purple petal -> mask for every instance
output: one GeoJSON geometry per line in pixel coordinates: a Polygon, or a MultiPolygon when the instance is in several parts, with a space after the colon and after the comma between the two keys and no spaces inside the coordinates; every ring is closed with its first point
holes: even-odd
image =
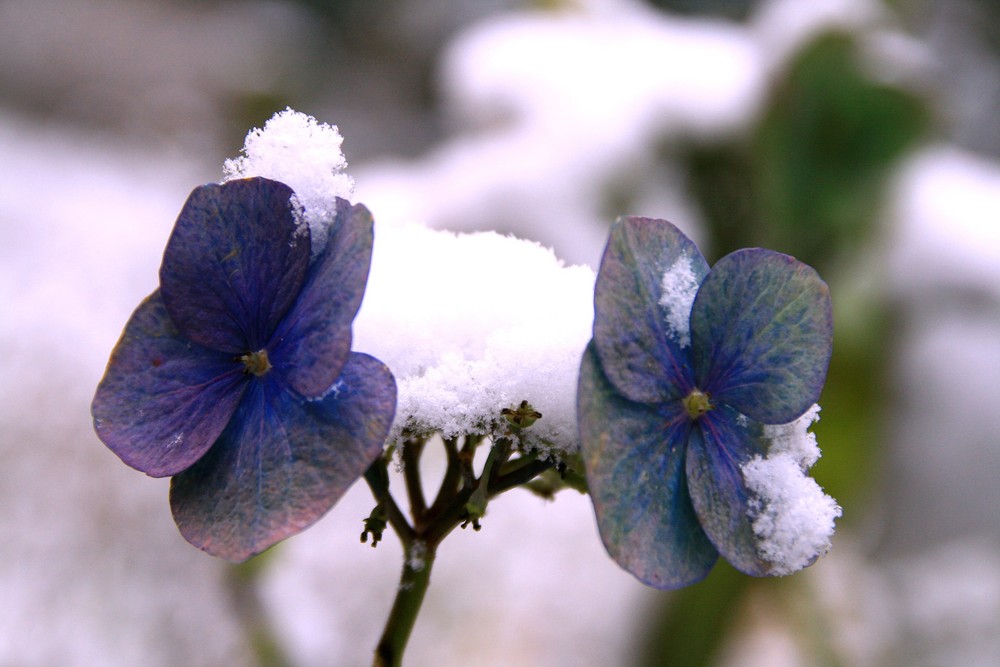
{"type": "Polygon", "coordinates": [[[758,556],[755,539],[749,514],[749,499],[741,467],[756,454],[761,454],[760,425],[724,406],[716,408],[699,419],[691,430],[686,457],[686,474],[692,501],[702,528],[721,555],[735,567],[745,573],[756,576],[768,574],[770,566],[758,556]]]}
{"type": "Polygon", "coordinates": [[[174,518],[187,541],[213,555],[237,562],[248,559],[287,537],[298,533],[322,517],[380,455],[395,412],[396,391],[394,378],[382,363],[363,354],[351,354],[327,396],[309,402],[285,388],[270,375],[254,381],[232,422],[217,443],[201,461],[172,480],[170,499],[174,518]]]}
{"type": "Polygon", "coordinates": [[[337,377],[349,352],[351,343],[351,324],[361,303],[367,280],[373,244],[373,221],[367,209],[338,198],[336,218],[330,228],[326,246],[311,268],[301,295],[276,332],[273,358],[275,366],[285,373],[286,381],[303,396],[310,397],[318,395],[327,389],[337,377]]]}
{"type": "Polygon", "coordinates": [[[166,248],[160,272],[161,290],[170,316],[183,334],[200,345],[232,353],[256,351],[264,347],[281,319],[292,305],[304,281],[310,257],[309,227],[297,223],[290,200],[293,190],[281,183],[261,177],[199,187],[192,192],[178,218],[166,248]]]}
{"type": "Polygon", "coordinates": [[[679,588],[696,582],[705,577],[716,560],[717,552],[701,529],[688,494],[684,468],[684,450],[690,423],[679,400],[655,406],[628,401],[619,395],[603,375],[592,344],[585,353],[579,382],[578,409],[582,451],[590,494],[594,505],[600,534],[609,553],[616,562],[646,584],[661,589],[679,588]]]}
{"type": "Polygon", "coordinates": [[[675,227],[666,221],[644,218],[628,217],[619,219],[612,227],[595,285],[595,308],[594,339],[602,367],[612,385],[625,397],[639,402],[656,402],[679,398],[687,394],[693,385],[689,368],[689,352],[685,345],[691,300],[682,298],[663,301],[665,276],[670,272],[690,276],[690,297],[708,271],[708,266],[696,246],[675,227]]]}
{"type": "Polygon", "coordinates": [[[158,291],[144,300],[133,314],[111,356],[106,372],[97,389],[91,408],[96,431],[101,440],[127,464],[154,477],[174,475],[188,468],[204,455],[223,431],[233,415],[245,389],[244,368],[229,355],[204,348],[182,337],[173,325],[158,291]]]}
{"type": "Polygon", "coordinates": [[[747,249],[735,252],[719,260],[700,288],[693,308],[691,320],[695,373],[699,387],[712,397],[713,402],[727,404],[751,418],[767,424],[787,423],[797,418],[820,398],[832,350],[832,312],[829,290],[813,269],[789,256],[762,249],[747,249]]]}

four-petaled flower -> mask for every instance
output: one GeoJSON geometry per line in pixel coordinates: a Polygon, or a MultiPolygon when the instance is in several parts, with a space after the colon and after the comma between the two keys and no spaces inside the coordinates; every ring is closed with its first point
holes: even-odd
{"type": "Polygon", "coordinates": [[[313,256],[309,231],[289,186],[269,179],[252,178],[196,188],[183,207],[167,245],[160,271],[160,286],[136,309],[116,346],[91,406],[96,430],[101,440],[127,464],[154,477],[171,476],[170,502],[175,521],[186,540],[211,554],[241,562],[310,525],[323,515],[380,455],[395,413],[396,387],[392,375],[378,359],[351,351],[351,325],[363,298],[371,258],[373,227],[369,211],[339,198],[325,246],[313,256]]]}
{"type": "MultiPolygon", "coordinates": [[[[762,502],[747,485],[744,466],[769,452],[775,425],[793,423],[819,399],[832,351],[832,316],[828,288],[814,270],[789,256],[758,248],[737,251],[720,259],[711,270],[696,246],[669,222],[643,218],[622,218],[614,224],[596,281],[594,335],[583,359],[578,395],[578,415],[585,468],[602,538],[612,558],[646,584],[661,588],[679,588],[704,578],[720,553],[739,570],[752,575],[782,574],[811,562],[814,552],[789,568],[773,550],[761,549],[760,530],[752,521],[762,502]]],[[[840,512],[830,499],[831,512],[840,512]]]]}

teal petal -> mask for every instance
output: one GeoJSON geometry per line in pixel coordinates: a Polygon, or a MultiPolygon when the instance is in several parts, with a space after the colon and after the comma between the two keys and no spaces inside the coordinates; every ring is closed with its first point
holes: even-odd
{"type": "Polygon", "coordinates": [[[584,355],[579,383],[578,408],[582,455],[599,530],[607,551],[618,564],[648,585],[662,589],[675,589],[695,583],[706,576],[717,558],[717,552],[702,530],[688,494],[684,465],[685,442],[691,427],[684,410],[678,401],[657,405],[635,403],[620,396],[604,375],[591,344],[584,355]]]}
{"type": "Polygon", "coordinates": [[[686,475],[692,501],[701,526],[719,553],[737,569],[747,574],[760,576],[768,574],[770,567],[758,554],[749,511],[749,495],[745,485],[741,466],[758,454],[763,455],[760,424],[741,416],[730,408],[723,406],[710,411],[696,422],[690,433],[686,458],[686,475]]]}
{"type": "Polygon", "coordinates": [[[714,403],[725,404],[762,423],[779,424],[793,421],[818,400],[824,383],[832,350],[832,309],[828,287],[812,268],[784,254],[762,249],[748,249],[735,252],[719,260],[699,289],[691,315],[693,362],[697,386],[709,395],[714,403]]]}
{"type": "Polygon", "coordinates": [[[170,500],[174,518],[184,538],[210,554],[234,561],[244,561],[291,535],[297,534],[323,516],[380,455],[395,412],[396,384],[386,366],[369,356],[352,352],[345,363],[342,374],[323,397],[307,401],[267,376],[254,380],[232,422],[206,456],[188,470],[172,478],[170,500]]]}
{"type": "Polygon", "coordinates": [[[603,369],[612,385],[625,397],[638,402],[658,402],[684,397],[692,387],[687,339],[691,300],[697,287],[708,272],[707,264],[695,245],[668,221],[627,216],[614,222],[596,281],[595,302],[594,343],[603,369]],[[688,277],[690,298],[673,299],[661,304],[664,291],[664,278],[670,272],[688,277]]]}

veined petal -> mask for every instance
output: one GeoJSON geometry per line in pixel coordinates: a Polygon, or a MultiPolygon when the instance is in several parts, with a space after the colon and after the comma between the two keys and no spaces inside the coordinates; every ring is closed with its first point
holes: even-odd
{"type": "Polygon", "coordinates": [[[812,268],[784,254],[762,249],[747,249],[731,253],[719,261],[702,284],[694,303],[691,317],[693,360],[698,386],[712,397],[713,402],[727,404],[751,418],[767,424],[787,423],[797,418],[819,399],[832,353],[832,309],[828,287],[812,268]]]}
{"type": "Polygon", "coordinates": [[[187,469],[203,456],[223,431],[234,413],[246,387],[242,367],[229,355],[204,348],[182,337],[168,315],[157,290],[144,300],[132,315],[112,353],[106,372],[97,389],[91,408],[96,432],[102,441],[127,464],[154,477],[170,476],[187,469]]]}
{"type": "Polygon", "coordinates": [[[310,258],[309,226],[299,223],[293,210],[292,190],[282,183],[262,178],[252,178],[202,186],[194,190],[183,207],[167,245],[160,271],[161,291],[170,316],[183,334],[197,343],[221,351],[239,353],[261,350],[295,300],[304,281],[310,258]]]}
{"type": "Polygon", "coordinates": [[[741,467],[755,455],[763,453],[760,439],[761,425],[740,415],[730,408],[721,405],[699,419],[691,430],[686,457],[686,472],[691,499],[702,528],[721,555],[735,567],[745,573],[757,576],[769,574],[771,565],[760,558],[750,516],[750,499],[741,467]]]}
{"type": "Polygon", "coordinates": [[[350,354],[339,377],[324,396],[310,401],[287,389],[270,375],[254,381],[230,425],[207,455],[190,469],[172,479],[170,498],[172,511],[180,531],[189,542],[211,554],[234,561],[246,560],[287,537],[297,534],[323,516],[380,455],[395,412],[396,388],[392,375],[384,365],[368,355],[350,354]]]}
{"type": "Polygon", "coordinates": [[[627,216],[614,222],[596,280],[595,299],[594,341],[601,366],[611,384],[625,397],[639,402],[658,402],[683,397],[692,387],[688,344],[688,322],[694,293],[708,271],[707,264],[696,246],[673,225],[667,221],[627,216]]]}
{"type": "Polygon", "coordinates": [[[684,466],[686,438],[691,426],[679,401],[656,405],[636,403],[621,397],[603,374],[591,343],[584,355],[578,393],[578,409],[582,451],[589,490],[595,509],[600,534],[609,553],[616,562],[646,584],[662,589],[678,588],[697,582],[706,576],[716,560],[717,552],[701,529],[688,494],[684,466]]]}
{"type": "Polygon", "coordinates": [[[351,343],[351,324],[360,306],[367,281],[373,244],[373,223],[371,215],[364,206],[352,204],[338,197],[336,218],[330,228],[326,245],[312,266],[300,296],[276,332],[273,357],[276,369],[284,374],[291,387],[306,397],[316,396],[328,388],[337,377],[349,352],[351,343]]]}

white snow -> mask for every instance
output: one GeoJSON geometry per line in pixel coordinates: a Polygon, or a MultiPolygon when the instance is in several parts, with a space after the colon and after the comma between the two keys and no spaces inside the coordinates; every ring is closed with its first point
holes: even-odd
{"type": "Polygon", "coordinates": [[[780,575],[790,574],[807,566],[829,550],[835,519],[843,513],[834,499],[826,495],[821,488],[805,471],[818,460],[820,454],[814,434],[807,430],[818,418],[819,406],[815,405],[802,416],[789,424],[765,426],[764,436],[771,441],[767,457],[756,456],[742,468],[747,487],[753,495],[750,506],[753,530],[759,540],[758,547],[760,556],[772,564],[772,573],[780,575]]]}
{"type": "Polygon", "coordinates": [[[818,404],[814,404],[801,416],[789,424],[777,425],[765,425],[764,430],[764,435],[770,442],[769,455],[788,454],[804,469],[810,468],[817,462],[821,455],[815,434],[808,429],[820,419],[819,414],[821,409],[818,404]]]}
{"type": "Polygon", "coordinates": [[[682,255],[664,274],[662,281],[662,291],[659,303],[668,309],[667,322],[670,332],[678,341],[682,348],[690,345],[690,315],[692,306],[699,287],[699,283],[694,273],[690,258],[682,255]]]}
{"type": "Polygon", "coordinates": [[[415,540],[411,543],[409,556],[407,560],[407,564],[410,569],[416,572],[423,570],[426,563],[425,559],[426,555],[426,543],[421,540],[415,540]]]}
{"type": "Polygon", "coordinates": [[[287,108],[270,118],[262,128],[254,128],[247,135],[241,156],[226,160],[223,168],[225,181],[254,176],[259,176],[283,182],[295,190],[297,202],[305,209],[304,217],[310,228],[314,254],[323,247],[327,228],[335,214],[335,199],[339,197],[350,200],[353,192],[354,180],[342,171],[348,165],[341,149],[343,138],[336,126],[318,122],[315,118],[287,108]]]}
{"type": "Polygon", "coordinates": [[[459,234],[412,226],[377,228],[372,268],[364,302],[354,325],[354,349],[375,355],[390,367],[396,377],[399,391],[394,435],[407,423],[439,431],[446,435],[490,431],[490,422],[499,418],[500,410],[526,400],[543,415],[529,432],[566,450],[577,446],[575,400],[580,360],[592,330],[594,273],[589,267],[565,267],[552,252],[535,243],[493,233],[459,234]]]}
{"type": "MultiPolygon", "coordinates": [[[[890,261],[896,289],[912,293],[943,285],[954,287],[968,284],[988,286],[1000,285],[1000,226],[994,213],[1000,205],[1000,170],[995,161],[952,146],[931,145],[913,155],[901,167],[895,181],[893,205],[889,215],[892,225],[890,261]]],[[[1000,290],[990,289],[993,295],[1000,294],[1000,290]]]]}

